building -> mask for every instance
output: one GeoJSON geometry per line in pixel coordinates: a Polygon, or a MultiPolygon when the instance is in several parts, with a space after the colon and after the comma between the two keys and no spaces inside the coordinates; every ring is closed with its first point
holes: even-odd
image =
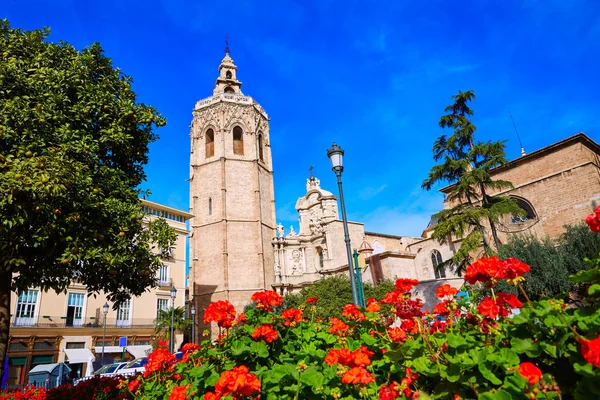
{"type": "MultiPolygon", "coordinates": [[[[171,308],[170,290],[173,285],[177,290],[175,307],[185,306],[186,280],[186,239],[188,232],[186,222],[192,216],[188,213],[142,199],[142,206],[149,220],[160,216],[164,218],[177,234],[176,244],[170,258],[163,259],[163,265],[158,272],[159,286],[123,304],[115,311],[102,294],[88,297],[86,287],[78,282],[73,282],[64,293],[44,292],[34,287],[20,294],[13,293],[11,297],[12,310],[8,352],[8,385],[27,384],[27,374],[35,365],[67,361],[76,376],[84,376],[90,360],[100,360],[103,344],[106,357],[110,360],[132,359],[143,356],[148,352],[154,339],[155,318],[159,309],[171,308]],[[110,305],[105,326],[103,308],[105,303],[110,305]],[[127,345],[124,349],[119,344],[119,337],[127,337],[127,345]]],[[[183,342],[183,335],[175,335],[176,344],[183,342]]]]}
{"type": "Polygon", "coordinates": [[[275,231],[275,217],[273,175],[268,115],[252,97],[246,96],[241,92],[241,83],[237,78],[237,70],[228,49],[218,69],[219,73],[212,96],[197,102],[193,111],[193,119],[191,128],[190,211],[194,216],[191,222],[190,256],[191,260],[190,293],[193,302],[200,315],[207,305],[216,300],[228,300],[240,311],[254,292],[270,288],[274,280],[274,265],[271,241],[275,231]]]}

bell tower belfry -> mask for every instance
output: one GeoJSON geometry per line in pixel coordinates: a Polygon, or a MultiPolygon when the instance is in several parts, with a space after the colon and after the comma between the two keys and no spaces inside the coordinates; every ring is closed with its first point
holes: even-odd
{"type": "Polygon", "coordinates": [[[195,217],[191,220],[190,265],[190,293],[198,314],[197,322],[202,323],[203,311],[209,303],[218,300],[229,300],[240,313],[255,291],[270,290],[274,280],[272,240],[275,236],[275,213],[273,176],[268,115],[254,99],[241,93],[241,83],[237,78],[237,68],[230,56],[228,45],[224,56],[219,67],[219,74],[211,97],[198,101],[194,108],[191,130],[190,183],[190,211],[195,217]]]}

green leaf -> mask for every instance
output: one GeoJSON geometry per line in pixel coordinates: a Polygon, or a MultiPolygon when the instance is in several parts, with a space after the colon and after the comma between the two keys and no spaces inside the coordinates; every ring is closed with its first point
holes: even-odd
{"type": "Polygon", "coordinates": [[[510,340],[511,346],[511,348],[516,352],[520,354],[530,350],[532,347],[532,343],[531,339],[526,339],[514,338],[510,340]]]}
{"type": "Polygon", "coordinates": [[[251,343],[250,348],[251,351],[261,358],[265,358],[269,357],[269,351],[267,345],[264,341],[259,341],[251,343]]]}
{"type": "Polygon", "coordinates": [[[570,281],[574,283],[591,283],[600,280],[600,271],[597,267],[593,269],[579,271],[577,274],[569,276],[570,281]]]}
{"type": "Polygon", "coordinates": [[[240,340],[238,340],[233,342],[230,346],[230,350],[232,355],[236,357],[241,356],[241,355],[250,353],[251,349],[247,346],[240,340]]]}
{"type": "Polygon", "coordinates": [[[459,336],[451,333],[447,335],[447,342],[449,347],[454,348],[458,348],[462,346],[466,346],[467,345],[467,341],[461,336],[459,336]]]}
{"type": "Polygon", "coordinates": [[[590,286],[588,290],[588,294],[591,296],[595,296],[600,295],[600,284],[594,284],[590,286]]]}
{"type": "Polygon", "coordinates": [[[325,379],[322,373],[318,371],[317,367],[311,366],[306,369],[305,371],[300,374],[300,381],[305,384],[314,388],[318,387],[323,385],[325,379]]]}
{"type": "Polygon", "coordinates": [[[373,338],[372,336],[365,332],[360,337],[363,342],[368,346],[372,346],[376,344],[377,343],[377,339],[373,338]]]}
{"type": "Polygon", "coordinates": [[[479,364],[478,368],[483,377],[488,380],[492,383],[496,385],[498,385],[502,384],[502,381],[496,377],[486,364],[487,363],[482,363],[480,364],[479,364]]]}

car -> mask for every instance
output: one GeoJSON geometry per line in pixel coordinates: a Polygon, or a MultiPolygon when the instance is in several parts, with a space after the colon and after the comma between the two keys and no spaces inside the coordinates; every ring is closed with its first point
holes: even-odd
{"type": "Polygon", "coordinates": [[[99,370],[94,371],[92,375],[81,378],[74,381],[72,385],[76,385],[81,382],[92,378],[96,376],[112,376],[116,375],[116,372],[120,371],[124,366],[128,364],[128,362],[119,362],[117,363],[107,364],[98,369],[99,370]]]}
{"type": "Polygon", "coordinates": [[[145,358],[140,358],[133,360],[128,363],[118,371],[118,375],[132,375],[136,373],[145,371],[145,366],[148,362],[147,358],[143,357],[145,358]]]}

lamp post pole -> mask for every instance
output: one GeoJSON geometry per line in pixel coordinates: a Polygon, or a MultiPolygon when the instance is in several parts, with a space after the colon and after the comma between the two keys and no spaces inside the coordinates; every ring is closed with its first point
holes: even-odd
{"type": "Polygon", "coordinates": [[[364,308],[365,306],[364,291],[363,289],[361,271],[359,263],[359,258],[358,260],[359,254],[358,252],[355,248],[353,254],[354,261],[354,265],[356,270],[355,274],[356,278],[357,291],[359,303],[360,306],[364,308]]]}
{"type": "Polygon", "coordinates": [[[195,343],[195,316],[196,310],[194,305],[191,306],[192,324],[192,343],[195,343]]]}
{"type": "Polygon", "coordinates": [[[344,151],[334,142],[331,149],[328,150],[328,157],[330,158],[332,165],[332,169],[335,173],[337,178],[341,207],[345,241],[351,285],[353,301],[355,305],[360,306],[357,293],[355,275],[353,265],[351,247],[348,227],[344,200],[341,176],[343,171],[342,158],[343,160],[344,151]]]}
{"type": "Polygon", "coordinates": [[[177,292],[176,288],[173,286],[171,287],[172,307],[171,317],[170,338],[170,352],[174,354],[174,316],[175,300],[177,292]]]}
{"type": "Polygon", "coordinates": [[[107,314],[109,310],[109,306],[106,302],[103,307],[104,320],[103,325],[103,339],[102,348],[101,363],[100,361],[101,366],[104,365],[105,346],[106,328],[106,322],[107,314]]]}

